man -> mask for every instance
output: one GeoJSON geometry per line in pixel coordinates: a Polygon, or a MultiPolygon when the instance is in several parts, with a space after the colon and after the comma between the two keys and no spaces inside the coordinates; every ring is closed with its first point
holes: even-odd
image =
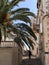
{"type": "Polygon", "coordinates": [[[29,59],[31,59],[31,56],[32,54],[30,50],[28,50],[29,54],[29,59]]]}

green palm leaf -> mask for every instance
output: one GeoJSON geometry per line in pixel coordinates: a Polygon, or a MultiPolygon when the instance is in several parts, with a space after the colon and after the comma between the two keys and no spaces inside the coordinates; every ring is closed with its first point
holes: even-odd
{"type": "Polygon", "coordinates": [[[33,49],[34,49],[34,45],[33,47],[34,42],[28,37],[27,36],[27,40],[30,45],[32,48],[33,49]]]}
{"type": "Polygon", "coordinates": [[[28,16],[34,16],[32,17],[36,18],[36,15],[34,13],[30,12],[23,12],[20,14],[28,16]]]}
{"type": "Polygon", "coordinates": [[[21,36],[22,39],[26,45],[30,48],[29,44],[26,39],[25,37],[21,36]]]}
{"type": "Polygon", "coordinates": [[[23,44],[20,38],[19,37],[15,37],[14,42],[16,42],[21,48],[21,44],[23,47],[23,44]]]}
{"type": "Polygon", "coordinates": [[[0,10],[3,11],[5,7],[8,3],[8,0],[1,0],[0,3],[0,10]]]}
{"type": "Polygon", "coordinates": [[[19,8],[14,11],[11,11],[11,15],[12,14],[18,13],[16,14],[21,13],[27,11],[29,11],[29,9],[27,8],[19,8]]]}
{"type": "MultiPolygon", "coordinates": [[[[26,36],[29,34],[24,33],[22,30],[15,27],[12,28],[15,34],[17,34],[17,37],[18,35],[21,40],[22,42],[22,39],[29,48],[30,48],[31,45],[32,49],[34,49],[33,44],[35,45],[35,43],[28,37],[30,36],[26,36]],[[17,32],[16,30],[17,28],[17,32]]],[[[19,40],[19,42],[20,42],[20,41],[19,40]]]]}
{"type": "Polygon", "coordinates": [[[30,18],[24,15],[17,15],[15,16],[14,17],[9,19],[10,20],[19,20],[23,21],[27,23],[30,23],[31,25],[31,20],[29,19],[30,18]]]}
{"type": "Polygon", "coordinates": [[[12,0],[11,4],[10,2],[10,7],[12,7],[18,4],[20,2],[25,0],[12,0]]]}
{"type": "Polygon", "coordinates": [[[23,34],[21,34],[22,41],[23,40],[30,49],[30,45],[32,48],[33,50],[34,48],[35,47],[31,44],[34,43],[30,40],[32,39],[30,39],[23,34]]]}
{"type": "Polygon", "coordinates": [[[5,10],[9,11],[9,10],[15,6],[17,6],[18,3],[22,1],[25,1],[23,0],[13,0],[9,3],[10,4],[6,6],[5,10]]]}
{"type": "Polygon", "coordinates": [[[28,25],[21,23],[19,24],[17,24],[16,27],[17,27],[28,32],[31,36],[33,36],[36,41],[37,39],[37,38],[33,31],[32,30],[28,25]]]}

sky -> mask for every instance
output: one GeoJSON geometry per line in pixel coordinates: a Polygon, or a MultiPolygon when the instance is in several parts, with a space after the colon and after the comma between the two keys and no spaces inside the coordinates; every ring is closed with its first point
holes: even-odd
{"type": "MultiPolygon", "coordinates": [[[[37,0],[25,0],[25,1],[21,1],[21,2],[20,1],[18,5],[19,5],[19,8],[22,8],[23,7],[23,8],[29,8],[31,12],[34,12],[37,15],[37,0]]],[[[16,7],[13,8],[13,10],[16,9],[16,7]]],[[[18,7],[17,7],[18,8],[18,7]]]]}
{"type": "Polygon", "coordinates": [[[37,0],[26,0],[23,2],[19,3],[19,7],[26,7],[30,9],[30,11],[35,13],[36,15],[37,13],[37,0]]]}

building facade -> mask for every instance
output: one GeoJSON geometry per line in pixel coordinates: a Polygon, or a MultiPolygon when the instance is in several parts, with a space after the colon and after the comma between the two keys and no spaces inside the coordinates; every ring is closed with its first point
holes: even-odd
{"type": "Polygon", "coordinates": [[[49,0],[38,0],[37,4],[38,12],[37,18],[37,22],[39,22],[40,30],[39,29],[40,39],[40,44],[42,44],[38,47],[40,48],[41,47],[40,52],[40,56],[42,60],[43,65],[49,65],[49,57],[48,59],[49,55],[49,0]]]}
{"type": "Polygon", "coordinates": [[[35,55],[36,58],[39,57],[39,49],[38,51],[39,45],[39,28],[36,22],[36,18],[33,18],[32,16],[31,21],[31,27],[37,38],[36,42],[32,37],[32,39],[35,44],[35,45],[32,43],[34,45],[34,49],[32,50],[32,54],[35,55]]]}

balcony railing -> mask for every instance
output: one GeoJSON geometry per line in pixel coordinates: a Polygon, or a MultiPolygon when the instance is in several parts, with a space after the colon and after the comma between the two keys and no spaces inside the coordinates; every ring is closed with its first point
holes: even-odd
{"type": "Polygon", "coordinates": [[[16,47],[17,44],[13,41],[1,41],[0,47],[16,47]]]}

